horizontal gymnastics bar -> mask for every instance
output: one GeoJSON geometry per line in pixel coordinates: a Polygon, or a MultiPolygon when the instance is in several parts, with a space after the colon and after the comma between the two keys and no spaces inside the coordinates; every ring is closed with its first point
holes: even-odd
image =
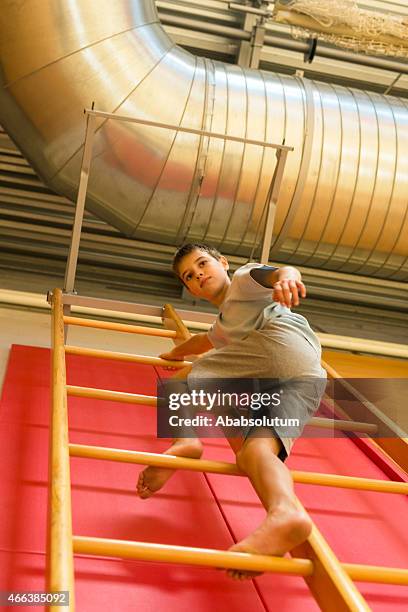
{"type": "MultiPolygon", "coordinates": [[[[139,464],[172,469],[179,469],[228,475],[247,476],[236,465],[232,463],[182,457],[153,453],[78,444],[69,444],[70,456],[139,464]]],[[[408,494],[408,483],[370,479],[332,474],[316,473],[292,470],[291,473],[295,483],[310,484],[371,491],[404,494],[408,494]]]]}

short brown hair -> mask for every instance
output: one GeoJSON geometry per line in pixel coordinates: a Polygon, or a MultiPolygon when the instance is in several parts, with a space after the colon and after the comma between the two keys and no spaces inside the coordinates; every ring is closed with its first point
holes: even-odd
{"type": "Polygon", "coordinates": [[[216,260],[220,260],[222,256],[220,252],[216,249],[208,244],[202,243],[187,243],[178,248],[178,249],[174,256],[173,261],[172,268],[175,273],[179,278],[178,266],[183,258],[195,250],[201,250],[206,252],[210,255],[216,260]]]}

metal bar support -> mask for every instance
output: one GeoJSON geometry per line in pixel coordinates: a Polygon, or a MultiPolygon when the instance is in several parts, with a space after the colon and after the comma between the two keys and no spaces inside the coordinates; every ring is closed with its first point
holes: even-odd
{"type": "Polygon", "coordinates": [[[272,238],[276,212],[278,198],[283,175],[287,157],[287,151],[283,149],[277,152],[277,157],[278,159],[276,169],[272,178],[270,189],[268,193],[268,198],[270,192],[270,198],[268,203],[267,216],[263,236],[260,263],[267,264],[269,260],[270,247],[272,238]]]}
{"type": "Polygon", "coordinates": [[[70,246],[65,275],[64,288],[64,292],[73,292],[75,279],[81,233],[83,220],[88,182],[89,178],[96,119],[94,115],[88,114],[84,147],[79,186],[70,246]]]}
{"type": "Polygon", "coordinates": [[[178,132],[189,133],[202,136],[235,142],[260,146],[280,150],[293,151],[293,147],[271,143],[266,141],[257,140],[244,138],[221,133],[214,132],[192,128],[187,128],[177,125],[158,122],[127,116],[119,115],[106,112],[89,109],[85,109],[85,111],[89,116],[102,117],[106,119],[112,119],[120,121],[134,123],[154,127],[174,130],[178,132]]]}

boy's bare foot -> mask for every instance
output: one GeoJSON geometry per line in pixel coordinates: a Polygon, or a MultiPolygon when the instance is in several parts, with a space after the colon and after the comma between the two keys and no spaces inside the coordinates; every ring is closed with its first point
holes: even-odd
{"type": "MultiPolygon", "coordinates": [[[[142,499],[146,499],[150,497],[157,491],[162,488],[167,481],[173,474],[175,470],[150,466],[140,472],[137,487],[137,494],[142,499]]],[[[200,440],[196,439],[175,443],[163,453],[183,457],[195,458],[200,459],[203,449],[200,440]]]]}
{"type": "MultiPolygon", "coordinates": [[[[289,551],[306,540],[312,529],[312,521],[305,512],[294,507],[289,509],[276,510],[267,514],[266,518],[256,530],[240,542],[228,549],[232,552],[243,552],[264,555],[282,556],[289,551]]],[[[254,572],[239,570],[227,570],[228,575],[233,578],[238,579],[252,578],[262,574],[262,572],[254,572]]]]}

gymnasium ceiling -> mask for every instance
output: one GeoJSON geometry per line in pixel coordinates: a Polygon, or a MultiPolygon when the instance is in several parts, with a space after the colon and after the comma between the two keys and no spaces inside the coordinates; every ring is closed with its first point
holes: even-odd
{"type": "MultiPolygon", "coordinates": [[[[70,201],[52,192],[43,184],[4,131],[0,131],[0,229],[2,245],[0,256],[1,287],[12,289],[43,292],[62,283],[70,236],[74,207],[70,201]]],[[[82,238],[76,288],[83,294],[157,304],[169,301],[176,305],[204,310],[206,305],[192,303],[168,270],[173,247],[155,245],[125,238],[115,229],[87,213],[82,238]]],[[[309,298],[301,311],[309,317],[315,328],[321,331],[401,342],[408,337],[406,310],[406,284],[311,269],[303,269],[304,278],[309,288],[309,298]]],[[[362,63],[356,63],[356,54],[342,50],[342,61],[319,56],[319,49],[312,63],[304,63],[303,52],[282,48],[292,39],[289,27],[268,22],[266,28],[270,40],[282,40],[281,46],[263,45],[259,55],[259,68],[287,74],[303,71],[305,77],[408,98],[408,62],[400,58],[379,58],[380,67],[368,66],[367,62],[378,62],[374,57],[361,56],[362,63]]],[[[193,53],[232,63],[246,61],[238,34],[247,27],[244,14],[230,9],[227,0],[157,0],[158,13],[165,29],[175,42],[193,53]]],[[[387,11],[408,16],[408,6],[405,0],[388,1],[359,2],[360,7],[387,11]]],[[[246,262],[237,257],[232,257],[233,268],[246,262]]]]}
{"type": "MultiPolygon", "coordinates": [[[[304,77],[383,93],[387,92],[395,96],[408,97],[408,62],[402,58],[359,55],[342,49],[318,42],[315,58],[309,63],[303,61],[303,52],[283,48],[288,41],[295,47],[290,26],[267,20],[265,35],[268,43],[263,45],[260,54],[259,68],[286,74],[293,74],[298,70],[304,71],[304,77]],[[335,50],[342,60],[329,59],[320,55],[321,48],[335,50]],[[377,63],[383,68],[373,66],[377,63]],[[406,70],[404,75],[399,69],[406,70]]],[[[249,30],[252,24],[246,25],[244,14],[228,7],[232,4],[245,4],[245,2],[232,3],[228,0],[185,0],[157,0],[156,4],[160,18],[166,30],[176,43],[188,49],[193,53],[232,63],[238,63],[241,41],[235,37],[245,29],[249,30]]],[[[360,9],[384,11],[392,15],[403,15],[408,17],[408,5],[406,0],[371,0],[357,2],[360,9]]],[[[272,12],[274,2],[264,3],[255,1],[246,4],[268,6],[272,12]]]]}

